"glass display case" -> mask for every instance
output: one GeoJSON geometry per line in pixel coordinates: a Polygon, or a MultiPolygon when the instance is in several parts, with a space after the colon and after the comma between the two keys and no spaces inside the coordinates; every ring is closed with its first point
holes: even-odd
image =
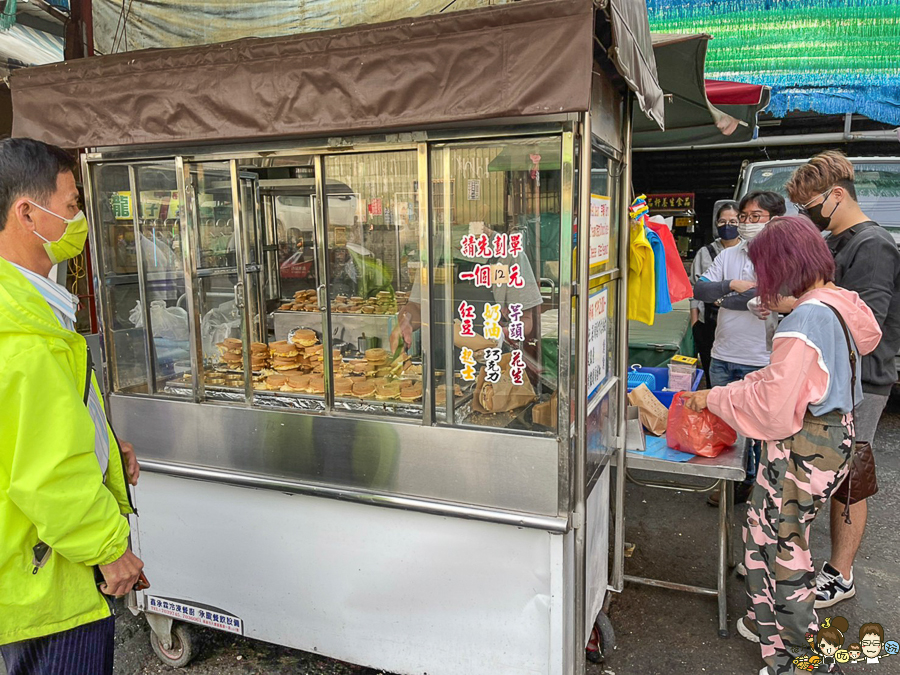
{"type": "Polygon", "coordinates": [[[360,152],[244,157],[92,165],[99,251],[108,290],[109,325],[114,336],[112,388],[115,392],[266,408],[399,418],[423,424],[496,429],[554,437],[559,417],[560,250],[573,250],[563,227],[563,135],[417,145],[360,152]]]}

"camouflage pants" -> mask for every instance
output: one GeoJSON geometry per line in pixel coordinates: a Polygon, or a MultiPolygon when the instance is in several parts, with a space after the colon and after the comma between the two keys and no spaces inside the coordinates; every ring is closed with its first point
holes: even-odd
{"type": "Polygon", "coordinates": [[[762,656],[771,675],[792,674],[792,648],[807,649],[805,634],[818,628],[814,607],[815,595],[815,573],[809,549],[809,528],[817,513],[846,474],[853,446],[852,417],[833,412],[817,418],[807,413],[803,428],[795,435],[782,441],[768,442],[763,452],[743,531],[747,572],[748,618],[755,623],[759,634],[762,656]]]}

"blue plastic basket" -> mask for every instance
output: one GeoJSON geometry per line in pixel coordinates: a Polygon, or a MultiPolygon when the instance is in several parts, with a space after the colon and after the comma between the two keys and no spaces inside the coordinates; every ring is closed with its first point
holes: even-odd
{"type": "MultiPolygon", "coordinates": [[[[651,374],[655,379],[655,387],[648,386],[656,397],[666,408],[670,407],[676,392],[661,391],[667,387],[669,374],[667,367],[659,368],[642,367],[628,371],[628,391],[631,391],[636,385],[632,386],[632,382],[631,378],[632,374],[651,374]]],[[[698,368],[692,383],[692,390],[696,391],[699,387],[704,371],[698,368]]]]}
{"type": "Polygon", "coordinates": [[[645,384],[651,391],[656,389],[656,379],[654,375],[650,373],[637,370],[629,370],[627,378],[627,384],[629,390],[636,388],[642,384],[645,384]]]}

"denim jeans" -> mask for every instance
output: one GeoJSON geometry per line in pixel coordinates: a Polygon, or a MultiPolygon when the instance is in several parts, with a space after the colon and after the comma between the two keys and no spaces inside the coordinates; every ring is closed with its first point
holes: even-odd
{"type": "MultiPolygon", "coordinates": [[[[732,382],[742,380],[747,375],[762,368],[734,363],[712,358],[709,375],[709,380],[712,387],[724,386],[732,382]]],[[[760,459],[761,449],[761,441],[753,440],[745,464],[746,474],[745,483],[752,484],[755,480],[760,459]]]]}

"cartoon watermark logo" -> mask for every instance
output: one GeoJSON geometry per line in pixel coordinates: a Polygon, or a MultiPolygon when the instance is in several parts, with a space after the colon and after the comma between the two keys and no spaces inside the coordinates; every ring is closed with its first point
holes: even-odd
{"type": "Polygon", "coordinates": [[[822,620],[818,633],[810,632],[806,633],[807,649],[796,647],[791,650],[797,655],[792,664],[798,669],[810,672],[822,669],[831,672],[841,672],[838,666],[849,664],[877,664],[886,658],[900,654],[900,644],[895,640],[885,641],[885,633],[881,624],[872,622],[863,624],[858,630],[858,641],[853,641],[852,633],[848,635],[850,629],[849,622],[843,617],[838,616],[822,620]]]}

